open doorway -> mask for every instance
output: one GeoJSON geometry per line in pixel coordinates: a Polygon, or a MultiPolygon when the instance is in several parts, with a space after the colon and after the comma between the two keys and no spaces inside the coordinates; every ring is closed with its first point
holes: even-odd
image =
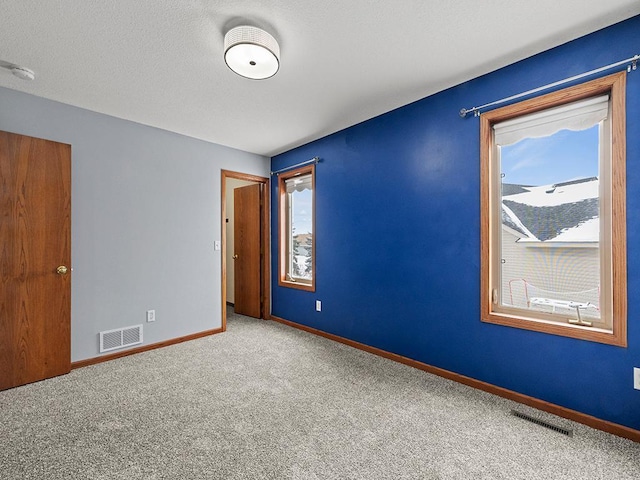
{"type": "Polygon", "coordinates": [[[227,313],[227,305],[240,302],[239,308],[250,316],[267,319],[270,314],[270,272],[269,249],[269,178],[223,170],[221,181],[222,231],[222,330],[226,331],[227,313]]]}

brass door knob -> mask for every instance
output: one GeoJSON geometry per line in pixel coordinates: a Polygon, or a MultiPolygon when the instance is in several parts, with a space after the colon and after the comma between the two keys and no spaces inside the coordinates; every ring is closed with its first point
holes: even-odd
{"type": "Polygon", "coordinates": [[[238,255],[236,254],[234,254],[232,258],[234,259],[234,260],[238,258],[238,255]]]}
{"type": "Polygon", "coordinates": [[[61,265],[62,266],[58,266],[56,270],[57,274],[62,275],[66,275],[68,272],[68,267],[61,265]]]}

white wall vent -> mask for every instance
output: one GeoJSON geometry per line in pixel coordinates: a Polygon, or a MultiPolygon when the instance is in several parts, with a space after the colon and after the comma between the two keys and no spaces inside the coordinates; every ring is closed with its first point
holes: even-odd
{"type": "Polygon", "coordinates": [[[140,344],[143,342],[143,325],[137,325],[135,326],[127,327],[100,332],[100,353],[106,352],[117,349],[140,344]]]}

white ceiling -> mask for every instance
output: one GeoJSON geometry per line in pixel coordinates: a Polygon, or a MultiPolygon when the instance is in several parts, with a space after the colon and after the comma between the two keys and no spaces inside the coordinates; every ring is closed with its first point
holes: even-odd
{"type": "Polygon", "coordinates": [[[0,60],[32,68],[37,76],[35,81],[25,82],[0,69],[0,85],[80,107],[267,156],[277,154],[640,13],[640,0],[191,0],[0,0],[0,60]],[[269,30],[281,44],[281,67],[275,78],[256,82],[237,76],[226,67],[223,58],[223,35],[230,27],[246,23],[269,30]]]}

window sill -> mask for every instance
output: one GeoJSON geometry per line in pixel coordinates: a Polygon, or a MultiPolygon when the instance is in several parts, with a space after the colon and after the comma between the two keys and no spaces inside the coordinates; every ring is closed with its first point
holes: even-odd
{"type": "Polygon", "coordinates": [[[311,292],[315,292],[315,285],[311,284],[307,284],[300,282],[287,281],[280,279],[279,282],[279,286],[296,289],[311,292]]]}
{"type": "Polygon", "coordinates": [[[484,314],[482,320],[484,323],[488,323],[556,335],[622,347],[627,347],[626,332],[617,332],[595,327],[588,327],[566,323],[562,323],[532,318],[516,316],[493,312],[484,314]]]}

